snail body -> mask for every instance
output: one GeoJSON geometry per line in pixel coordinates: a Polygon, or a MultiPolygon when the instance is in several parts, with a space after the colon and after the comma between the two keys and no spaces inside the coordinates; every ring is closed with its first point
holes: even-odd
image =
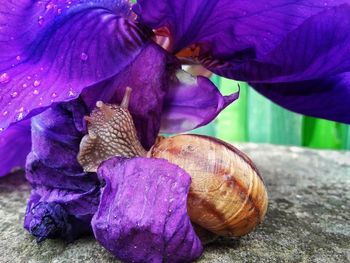
{"type": "Polygon", "coordinates": [[[95,172],[101,162],[115,156],[132,157],[140,156],[154,158],[162,158],[179,166],[191,176],[192,180],[187,202],[187,210],[192,222],[199,226],[217,235],[238,237],[246,234],[253,230],[263,219],[266,213],[268,201],[267,194],[263,180],[253,162],[243,153],[231,145],[212,137],[196,135],[178,135],[167,138],[159,138],[149,151],[144,150],[138,140],[131,115],[126,112],[131,89],[127,90],[121,106],[105,104],[97,101],[97,107],[87,119],[89,134],[85,136],[81,143],[78,160],[86,172],[95,172]]]}

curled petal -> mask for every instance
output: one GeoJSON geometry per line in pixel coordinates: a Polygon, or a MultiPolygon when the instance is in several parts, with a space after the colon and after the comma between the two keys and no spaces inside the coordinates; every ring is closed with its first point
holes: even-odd
{"type": "Polygon", "coordinates": [[[25,121],[13,126],[12,126],[4,132],[0,134],[0,176],[3,176],[7,174],[15,167],[24,167],[25,163],[26,157],[30,151],[31,147],[31,134],[30,121],[25,121]]]}
{"type": "Polygon", "coordinates": [[[276,103],[292,111],[312,116],[350,124],[350,73],[345,73],[334,77],[294,83],[252,84],[253,87],[259,92],[276,103]]]}
{"type": "Polygon", "coordinates": [[[10,123],[18,121],[36,114],[53,103],[71,100],[78,97],[83,88],[107,79],[115,75],[132,62],[139,53],[144,41],[149,38],[149,33],[143,31],[138,25],[120,16],[126,16],[128,11],[128,1],[120,0],[89,1],[85,0],[61,1],[40,1],[20,0],[18,1],[7,1],[0,5],[0,110],[0,128],[6,128],[10,123]]]}
{"type": "Polygon", "coordinates": [[[83,119],[86,109],[84,103],[80,100],[74,101],[57,105],[32,118],[32,149],[27,158],[26,167],[26,177],[31,184],[33,188],[30,199],[27,206],[27,210],[25,218],[25,228],[29,230],[39,241],[49,238],[60,237],[70,241],[91,230],[90,223],[91,219],[97,208],[99,201],[99,182],[95,174],[91,173],[84,173],[82,168],[78,163],[76,159],[79,149],[79,144],[84,134],[85,129],[83,119]]]}
{"type": "MultiPolygon", "coordinates": [[[[32,207],[26,217],[27,225],[25,222],[25,226],[32,235],[36,237],[38,242],[43,241],[48,238],[62,238],[69,241],[73,241],[75,238],[81,234],[81,230],[83,226],[79,225],[79,222],[72,217],[69,216],[63,207],[59,204],[54,202],[50,203],[46,202],[39,202],[33,207],[32,207]]],[[[88,232],[88,226],[87,224],[84,232],[88,232]]]]}
{"type": "Polygon", "coordinates": [[[99,178],[105,181],[105,185],[102,191],[101,200],[98,210],[93,218],[92,225],[96,239],[107,249],[118,258],[126,262],[191,262],[200,256],[203,248],[191,225],[186,209],[187,197],[191,180],[189,175],[182,169],[162,159],[140,158],[127,159],[113,158],[102,164],[98,171],[99,178]]]}
{"type": "Polygon", "coordinates": [[[161,131],[167,133],[174,133],[188,131],[204,125],[211,121],[226,107],[239,97],[239,92],[233,94],[229,96],[222,96],[216,86],[208,79],[202,76],[194,77],[187,73],[181,70],[177,72],[176,77],[171,84],[165,99],[164,110],[162,117],[162,122],[161,131]]]}

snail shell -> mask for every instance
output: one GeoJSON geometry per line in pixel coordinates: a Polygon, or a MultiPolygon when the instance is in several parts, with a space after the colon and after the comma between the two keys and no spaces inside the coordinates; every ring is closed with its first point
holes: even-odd
{"type": "Polygon", "coordinates": [[[188,200],[188,212],[192,221],[202,227],[216,234],[224,236],[233,236],[238,237],[246,234],[253,230],[263,219],[266,213],[268,202],[267,194],[264,183],[257,169],[251,160],[247,156],[231,145],[219,140],[210,137],[197,135],[179,135],[161,140],[151,149],[151,156],[157,158],[163,158],[179,166],[189,173],[192,179],[188,200]]]}

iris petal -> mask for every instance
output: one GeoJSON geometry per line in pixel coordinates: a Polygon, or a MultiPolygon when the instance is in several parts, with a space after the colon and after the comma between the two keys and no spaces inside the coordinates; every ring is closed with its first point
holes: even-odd
{"type": "Polygon", "coordinates": [[[7,174],[15,167],[24,167],[26,157],[30,151],[31,147],[31,142],[30,121],[25,121],[13,126],[12,126],[4,132],[0,134],[0,176],[3,176],[7,174]]]}
{"type": "Polygon", "coordinates": [[[154,28],[168,27],[170,31],[173,45],[172,51],[177,52],[187,47],[192,46],[192,52],[207,68],[216,73],[226,77],[249,82],[270,99],[289,109],[309,115],[340,121],[348,123],[348,103],[350,99],[348,90],[346,86],[347,78],[337,77],[350,71],[350,61],[346,59],[350,54],[350,0],[329,0],[325,1],[311,0],[292,1],[286,0],[266,1],[211,0],[191,1],[158,1],[140,0],[134,8],[138,14],[141,21],[154,28]],[[285,94],[295,92],[294,96],[285,94]]]}
{"type": "Polygon", "coordinates": [[[234,59],[226,60],[227,64],[223,66],[215,68],[213,66],[212,70],[221,75],[232,78],[254,82],[271,82],[269,83],[293,82],[323,78],[350,71],[350,62],[344,58],[349,57],[350,53],[350,0],[348,5],[343,5],[339,7],[334,7],[318,13],[305,20],[302,24],[292,31],[291,31],[272,49],[267,53],[259,57],[237,63],[234,59]]]}
{"type": "Polygon", "coordinates": [[[92,225],[96,239],[107,249],[117,257],[126,262],[191,262],[200,256],[203,248],[191,225],[186,209],[188,192],[191,180],[189,175],[179,167],[162,159],[140,158],[127,159],[119,158],[113,158],[103,163],[98,170],[99,177],[106,183],[102,191],[101,200],[98,210],[93,219],[92,225]]]}
{"type": "Polygon", "coordinates": [[[80,235],[82,228],[86,227],[85,231],[88,232],[88,225],[83,226],[80,224],[79,226],[79,221],[69,216],[64,208],[59,204],[54,202],[50,203],[46,202],[37,202],[35,206],[30,209],[29,216],[27,213],[26,220],[29,221],[24,224],[32,234],[36,237],[38,242],[44,241],[47,238],[62,238],[69,241],[72,241],[80,235]]]}
{"type": "Polygon", "coordinates": [[[332,77],[308,81],[291,83],[274,83],[270,84],[266,83],[262,84],[252,84],[255,89],[262,94],[276,103],[292,111],[316,117],[323,118],[350,124],[350,72],[332,77]]]}
{"type": "Polygon", "coordinates": [[[71,100],[78,97],[83,88],[109,78],[117,73],[131,62],[137,56],[144,41],[148,36],[135,24],[120,16],[127,14],[128,6],[127,1],[120,0],[108,1],[37,1],[22,0],[18,1],[8,1],[0,5],[0,70],[0,128],[5,128],[12,122],[18,121],[37,113],[44,108],[56,102],[71,100]]]}
{"type": "Polygon", "coordinates": [[[84,173],[82,168],[78,163],[76,159],[79,148],[79,144],[84,134],[84,126],[83,117],[86,111],[84,104],[81,100],[76,100],[71,102],[60,104],[45,111],[32,119],[32,150],[27,158],[26,167],[26,177],[31,184],[33,188],[30,199],[27,206],[27,210],[25,218],[25,228],[27,229],[41,241],[46,238],[61,237],[70,241],[91,230],[90,223],[91,219],[97,208],[99,201],[99,182],[97,179],[96,174],[84,173]],[[49,222],[45,219],[50,218],[49,222]]]}
{"type": "Polygon", "coordinates": [[[153,28],[167,27],[170,32],[173,44],[173,51],[177,52],[193,44],[202,44],[209,48],[215,57],[234,57],[246,59],[252,58],[251,56],[259,58],[274,48],[292,31],[296,29],[305,22],[308,18],[332,7],[350,3],[348,0],[328,0],[324,1],[312,0],[303,0],[299,1],[281,0],[272,1],[268,0],[257,1],[241,0],[207,0],[189,1],[183,0],[173,1],[169,0],[161,1],[139,0],[133,9],[139,15],[139,20],[153,28]]]}
{"type": "Polygon", "coordinates": [[[174,78],[165,99],[162,121],[161,131],[167,133],[175,133],[188,131],[204,125],[211,121],[227,106],[238,98],[239,94],[238,92],[228,96],[222,96],[216,86],[208,79],[202,76],[194,77],[183,71],[177,71],[176,78],[174,78]]]}

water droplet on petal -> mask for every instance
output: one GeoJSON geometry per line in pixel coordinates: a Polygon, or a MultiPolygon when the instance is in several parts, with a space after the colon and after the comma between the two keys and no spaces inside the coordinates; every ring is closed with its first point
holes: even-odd
{"type": "Polygon", "coordinates": [[[57,94],[56,93],[52,93],[51,97],[54,98],[58,97],[57,96],[57,94]]]}
{"type": "Polygon", "coordinates": [[[23,88],[27,88],[28,86],[25,82],[22,86],[23,88]]]}
{"type": "Polygon", "coordinates": [[[11,97],[14,98],[18,96],[18,92],[14,91],[16,92],[11,93],[11,97]]]}
{"type": "Polygon", "coordinates": [[[17,122],[18,121],[22,120],[24,116],[23,113],[24,112],[20,112],[16,117],[17,122]]]}
{"type": "Polygon", "coordinates": [[[2,115],[5,116],[8,114],[8,111],[4,111],[2,115]]]}
{"type": "Polygon", "coordinates": [[[21,56],[17,55],[19,56],[16,56],[16,60],[19,61],[21,60],[21,56]]]}
{"type": "Polygon", "coordinates": [[[27,79],[30,80],[31,80],[32,77],[31,76],[27,76],[27,79]]]}
{"type": "Polygon", "coordinates": [[[88,59],[88,55],[87,54],[83,52],[84,53],[81,53],[80,57],[82,61],[86,61],[88,59]]]}
{"type": "Polygon", "coordinates": [[[24,108],[22,107],[17,111],[22,112],[24,111],[24,108]]]}
{"type": "Polygon", "coordinates": [[[75,95],[75,93],[71,90],[70,90],[68,95],[70,96],[68,97],[74,97],[75,95]]]}
{"type": "Polygon", "coordinates": [[[42,83],[38,80],[35,80],[33,84],[36,88],[37,87],[42,83]]]}
{"type": "Polygon", "coordinates": [[[42,26],[44,22],[44,18],[41,16],[38,17],[38,22],[39,26],[42,26]]]}
{"type": "Polygon", "coordinates": [[[34,95],[38,95],[39,94],[39,90],[35,89],[33,92],[34,95]]]}
{"type": "Polygon", "coordinates": [[[0,84],[5,84],[9,82],[10,80],[10,78],[8,74],[6,73],[4,73],[0,75],[0,84]]]}
{"type": "Polygon", "coordinates": [[[53,8],[54,8],[54,4],[51,2],[46,5],[46,9],[49,10],[53,8]]]}
{"type": "Polygon", "coordinates": [[[57,14],[61,14],[62,13],[62,9],[58,9],[57,12],[57,14]]]}

